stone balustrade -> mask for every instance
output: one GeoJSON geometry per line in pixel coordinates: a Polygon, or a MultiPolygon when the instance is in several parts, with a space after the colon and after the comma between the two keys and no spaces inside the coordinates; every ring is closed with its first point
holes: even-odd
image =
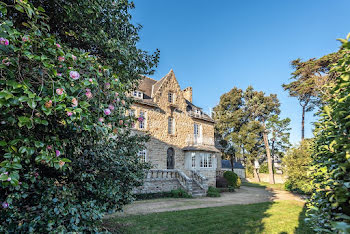
{"type": "Polygon", "coordinates": [[[197,183],[199,187],[200,187],[206,191],[208,190],[208,179],[203,176],[198,172],[194,170],[191,171],[191,172],[193,180],[193,181],[197,183]]]}

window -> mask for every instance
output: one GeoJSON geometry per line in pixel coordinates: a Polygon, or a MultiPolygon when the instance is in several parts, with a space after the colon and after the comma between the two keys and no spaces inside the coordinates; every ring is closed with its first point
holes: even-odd
{"type": "Polygon", "coordinates": [[[195,109],[195,114],[197,115],[201,115],[201,111],[199,109],[195,109]]]}
{"type": "Polygon", "coordinates": [[[140,151],[139,150],[138,155],[140,162],[144,162],[142,163],[146,162],[146,154],[147,156],[146,150],[141,150],[143,151],[140,151]]]}
{"type": "Polygon", "coordinates": [[[203,153],[202,155],[201,153],[201,157],[200,166],[202,168],[211,168],[212,166],[212,155],[208,153],[203,153]]]}
{"type": "Polygon", "coordinates": [[[140,114],[138,119],[139,123],[139,128],[141,129],[145,129],[146,127],[146,113],[144,111],[140,111],[140,114]]]}
{"type": "Polygon", "coordinates": [[[191,159],[191,164],[192,168],[195,168],[196,166],[196,159],[195,155],[197,154],[193,153],[192,152],[191,159]]]}
{"type": "Polygon", "coordinates": [[[168,133],[170,134],[174,134],[174,121],[172,117],[169,117],[168,120],[168,133]]]}
{"type": "Polygon", "coordinates": [[[134,97],[142,99],[143,95],[144,94],[140,91],[134,91],[133,94],[134,97]]]}
{"type": "Polygon", "coordinates": [[[171,92],[169,92],[168,95],[168,99],[169,103],[173,103],[174,101],[174,94],[171,92]]]}
{"type": "Polygon", "coordinates": [[[195,123],[194,124],[194,134],[195,136],[199,136],[199,125],[195,123]]]}

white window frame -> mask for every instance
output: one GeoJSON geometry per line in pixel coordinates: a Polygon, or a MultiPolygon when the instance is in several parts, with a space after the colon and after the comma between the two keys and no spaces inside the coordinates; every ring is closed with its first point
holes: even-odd
{"type": "Polygon", "coordinates": [[[139,121],[139,129],[146,129],[146,119],[147,113],[144,111],[140,111],[139,117],[142,117],[143,119],[143,121],[139,121]]]}
{"type": "Polygon", "coordinates": [[[196,168],[196,153],[191,153],[191,166],[192,168],[196,168]]]}
{"type": "Polygon", "coordinates": [[[168,118],[168,134],[173,134],[175,133],[175,129],[174,118],[170,116],[168,118]]]}
{"type": "Polygon", "coordinates": [[[173,92],[169,92],[168,95],[168,102],[170,103],[174,103],[175,95],[173,92]]]}
{"type": "Polygon", "coordinates": [[[200,160],[200,168],[212,168],[213,166],[213,158],[211,153],[201,153],[200,158],[201,162],[200,160]]]}
{"type": "Polygon", "coordinates": [[[138,156],[140,161],[144,163],[147,162],[147,150],[145,149],[143,150],[138,152],[138,156]]]}
{"type": "Polygon", "coordinates": [[[133,92],[133,96],[136,98],[143,99],[143,92],[136,90],[134,91],[133,92]]]}

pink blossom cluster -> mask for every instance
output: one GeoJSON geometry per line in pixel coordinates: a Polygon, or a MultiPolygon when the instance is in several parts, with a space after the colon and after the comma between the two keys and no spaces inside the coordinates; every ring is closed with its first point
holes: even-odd
{"type": "Polygon", "coordinates": [[[8,58],[6,58],[2,60],[2,64],[6,65],[4,66],[9,66],[10,64],[10,62],[8,58]]]}
{"type": "Polygon", "coordinates": [[[72,101],[72,107],[77,107],[78,105],[78,100],[75,98],[73,98],[72,101]]]}
{"type": "Polygon", "coordinates": [[[59,55],[58,60],[61,62],[65,61],[65,57],[64,56],[60,56],[59,55]]]}
{"type": "Polygon", "coordinates": [[[70,71],[70,77],[74,80],[76,80],[80,78],[80,74],[76,71],[70,71]]]}
{"type": "Polygon", "coordinates": [[[90,89],[86,89],[86,93],[85,94],[88,99],[91,99],[93,96],[90,89]]]}
{"type": "Polygon", "coordinates": [[[56,92],[58,95],[62,95],[64,93],[64,89],[62,88],[58,88],[57,87],[56,92]]]}
{"type": "Polygon", "coordinates": [[[5,45],[5,46],[9,45],[9,40],[5,38],[1,37],[0,39],[0,43],[1,45],[5,45]]]}

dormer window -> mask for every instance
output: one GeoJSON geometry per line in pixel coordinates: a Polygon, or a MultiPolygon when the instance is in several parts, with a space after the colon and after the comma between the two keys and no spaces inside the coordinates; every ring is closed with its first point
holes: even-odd
{"type": "Polygon", "coordinates": [[[201,111],[199,109],[195,109],[195,114],[200,115],[201,115],[201,111]]]}
{"type": "Polygon", "coordinates": [[[133,93],[133,96],[137,98],[142,99],[143,97],[143,93],[140,91],[135,90],[133,93]]]}
{"type": "Polygon", "coordinates": [[[170,92],[168,94],[168,102],[170,103],[174,103],[174,93],[170,92]]]}

